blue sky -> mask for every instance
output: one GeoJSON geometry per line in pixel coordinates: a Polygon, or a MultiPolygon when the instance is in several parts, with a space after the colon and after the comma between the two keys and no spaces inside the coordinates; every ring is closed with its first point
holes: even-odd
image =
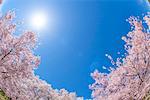
{"type": "Polygon", "coordinates": [[[24,20],[24,24],[20,27],[18,27],[18,33],[20,28],[22,29],[26,28],[35,31],[39,34],[39,41],[41,44],[35,51],[36,54],[41,56],[41,63],[39,67],[35,72],[40,78],[45,80],[49,83],[55,88],[59,89],[64,88],[70,91],[75,91],[78,96],[83,96],[86,98],[90,98],[91,91],[88,89],[88,85],[93,82],[92,78],[90,77],[90,73],[97,69],[98,69],[102,72],[107,72],[101,68],[104,66],[110,66],[110,62],[105,56],[106,52],[116,59],[117,55],[117,51],[124,52],[123,47],[124,42],[121,39],[122,36],[126,34],[130,29],[129,24],[125,21],[130,15],[139,16],[146,13],[148,10],[146,3],[142,2],[142,0],[6,0],[2,10],[3,13],[11,9],[15,9],[17,14],[16,20],[24,20]],[[29,26],[28,18],[29,18],[31,14],[38,11],[42,11],[46,12],[48,16],[48,20],[45,29],[38,31],[33,28],[29,26]]]}

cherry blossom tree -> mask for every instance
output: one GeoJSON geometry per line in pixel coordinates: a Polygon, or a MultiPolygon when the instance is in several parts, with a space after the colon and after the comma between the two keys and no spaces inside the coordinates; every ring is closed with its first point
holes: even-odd
{"type": "Polygon", "coordinates": [[[93,73],[91,75],[95,81],[90,87],[91,90],[92,88],[92,96],[94,100],[143,100],[141,99],[149,100],[150,98],[149,91],[150,93],[150,29],[150,13],[149,13],[143,17],[143,20],[140,20],[139,17],[131,17],[127,20],[131,25],[131,31],[127,34],[128,35],[121,38],[126,42],[125,47],[126,52],[124,56],[126,57],[122,58],[117,58],[117,60],[114,64],[113,58],[112,60],[111,56],[107,55],[115,67],[111,68],[107,68],[112,71],[109,73],[102,73],[97,70],[93,73]]]}
{"type": "Polygon", "coordinates": [[[30,31],[27,31],[22,34],[18,36],[14,35],[16,26],[16,24],[12,22],[15,15],[13,11],[9,11],[6,15],[3,15],[0,19],[0,88],[10,99],[11,100],[83,100],[83,98],[78,98],[75,93],[70,93],[68,92],[64,89],[59,90],[55,89],[52,88],[51,85],[40,79],[39,78],[39,77],[34,74],[34,69],[37,68],[40,63],[40,58],[36,55],[34,54],[33,49],[36,47],[37,43],[37,38],[36,34],[30,31]]]}

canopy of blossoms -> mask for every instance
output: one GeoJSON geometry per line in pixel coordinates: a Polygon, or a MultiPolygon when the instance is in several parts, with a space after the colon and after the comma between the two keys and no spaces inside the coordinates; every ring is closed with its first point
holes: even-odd
{"type": "Polygon", "coordinates": [[[5,94],[12,100],[82,100],[82,98],[78,98],[75,93],[70,93],[65,90],[66,89],[57,90],[52,89],[51,85],[48,84],[44,81],[39,79],[38,76],[34,75],[34,69],[37,68],[40,63],[40,58],[34,54],[33,50],[35,47],[37,43],[37,39],[36,34],[30,31],[27,31],[18,36],[14,35],[16,24],[12,22],[15,15],[14,12],[10,11],[8,13],[0,18],[0,89],[4,91],[5,94]]]}
{"type": "MultiPolygon", "coordinates": [[[[131,30],[127,35],[126,37],[122,37],[122,39],[126,42],[125,47],[126,52],[124,58],[117,58],[117,60],[115,64],[113,60],[109,55],[107,55],[110,60],[112,61],[113,65],[115,65],[115,69],[110,68],[111,72],[109,74],[103,73],[98,72],[98,70],[91,74],[93,78],[96,81],[89,87],[93,90],[92,95],[94,99],[95,100],[141,100],[147,95],[150,90],[150,29],[149,31],[150,25],[150,13],[149,13],[143,17],[143,20],[141,20],[137,17],[130,17],[128,20],[131,25],[131,30]]],[[[150,99],[150,95],[149,98],[148,100],[150,99]]]]}

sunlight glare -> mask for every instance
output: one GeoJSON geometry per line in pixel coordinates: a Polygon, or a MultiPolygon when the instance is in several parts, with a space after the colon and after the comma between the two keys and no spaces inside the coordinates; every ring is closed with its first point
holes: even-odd
{"type": "Polygon", "coordinates": [[[47,17],[45,13],[43,12],[36,12],[38,13],[33,13],[30,19],[30,23],[32,27],[38,30],[43,29],[45,26],[46,28],[47,21],[47,17]]]}

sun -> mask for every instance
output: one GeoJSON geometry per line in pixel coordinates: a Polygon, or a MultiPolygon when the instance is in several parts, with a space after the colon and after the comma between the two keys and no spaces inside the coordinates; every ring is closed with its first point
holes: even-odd
{"type": "Polygon", "coordinates": [[[40,30],[45,28],[47,23],[47,17],[46,13],[42,12],[36,12],[32,13],[32,14],[30,18],[30,23],[31,27],[32,27],[37,30],[40,30]]]}

